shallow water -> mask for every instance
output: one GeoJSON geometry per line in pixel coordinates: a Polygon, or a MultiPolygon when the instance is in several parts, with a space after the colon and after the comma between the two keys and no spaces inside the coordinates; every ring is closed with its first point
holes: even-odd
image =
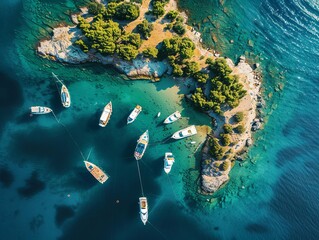
{"type": "Polygon", "coordinates": [[[89,64],[78,66],[63,65],[37,57],[34,50],[39,39],[48,36],[52,27],[62,22],[69,23],[68,14],[86,1],[38,0],[11,0],[0,3],[1,45],[0,75],[1,79],[0,152],[1,234],[4,239],[98,239],[107,237],[113,239],[135,239],[139,238],[168,239],[176,238],[193,239],[317,239],[319,234],[316,226],[318,222],[318,148],[317,137],[318,91],[318,24],[319,10],[314,0],[298,1],[270,0],[252,3],[248,0],[227,2],[222,7],[218,1],[206,0],[200,3],[187,0],[180,1],[181,6],[189,9],[191,23],[201,23],[200,29],[208,46],[214,46],[217,50],[234,59],[243,53],[251,59],[261,61],[265,75],[264,86],[268,105],[265,111],[267,122],[265,129],[255,135],[256,143],[249,153],[249,157],[242,167],[236,165],[231,174],[231,181],[215,197],[214,203],[209,204],[204,197],[196,195],[196,180],[198,176],[198,160],[192,154],[203,137],[192,138],[198,143],[192,146],[189,140],[163,142],[175,131],[190,124],[202,125],[209,124],[209,119],[180,99],[183,92],[174,87],[174,80],[167,78],[156,84],[145,81],[127,81],[111,68],[89,64]],[[140,164],[145,195],[149,198],[150,212],[150,224],[144,227],[139,219],[137,201],[141,193],[135,161],[132,157],[137,139],[147,128],[150,132],[150,145],[140,164]],[[110,175],[110,179],[103,185],[98,184],[87,172],[82,162],[81,150],[85,157],[92,148],[90,160],[100,166],[110,175]],[[51,74],[52,70],[65,82],[72,94],[72,105],[70,109],[63,109],[51,74]],[[74,138],[75,143],[63,127],[58,124],[52,116],[29,116],[28,107],[35,104],[51,106],[58,117],[67,127],[74,138]],[[112,99],[114,111],[108,127],[101,129],[97,125],[100,112],[105,104],[112,99]],[[164,151],[172,151],[177,157],[169,178],[162,172],[164,151]],[[167,127],[160,124],[164,117],[179,109],[185,118],[167,127]],[[126,126],[126,118],[137,103],[143,106],[143,111],[133,124],[126,126]],[[285,85],[284,90],[276,92],[268,99],[268,95],[281,81],[285,85]],[[211,41],[211,32],[216,32],[217,44],[211,41]],[[160,118],[155,118],[159,110],[162,114],[160,118]]]}

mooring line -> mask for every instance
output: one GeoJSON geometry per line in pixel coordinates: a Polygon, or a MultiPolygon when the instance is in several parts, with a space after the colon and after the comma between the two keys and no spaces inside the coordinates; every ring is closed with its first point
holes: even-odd
{"type": "Polygon", "coordinates": [[[157,232],[161,234],[161,235],[164,239],[168,239],[162,232],[149,221],[146,222],[151,225],[157,232]]]}
{"type": "Polygon", "coordinates": [[[57,119],[57,117],[53,111],[52,112],[52,113],[54,117],[58,123],[59,124],[64,127],[64,128],[75,145],[78,149],[84,161],[85,160],[86,160],[84,156],[83,152],[82,152],[80,147],[76,140],[75,140],[73,136],[69,130],[61,121],[57,119]]]}
{"type": "Polygon", "coordinates": [[[140,169],[138,161],[140,160],[136,160],[138,171],[139,178],[140,184],[142,195],[144,198],[144,192],[141,176],[140,169]]]}

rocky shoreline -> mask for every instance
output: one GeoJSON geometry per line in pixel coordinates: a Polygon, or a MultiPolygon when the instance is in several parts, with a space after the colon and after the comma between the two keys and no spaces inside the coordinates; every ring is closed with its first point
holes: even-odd
{"type": "MultiPolygon", "coordinates": [[[[229,176],[234,160],[236,160],[239,153],[243,152],[245,148],[252,144],[252,131],[260,129],[263,119],[258,117],[257,108],[264,106],[260,94],[261,78],[258,71],[252,69],[252,67],[246,62],[244,57],[241,57],[239,62],[236,66],[229,58],[227,62],[232,69],[234,74],[238,75],[247,93],[236,108],[225,111],[223,116],[217,115],[212,112],[208,112],[208,115],[212,117],[219,123],[231,123],[232,119],[236,112],[242,112],[246,115],[244,123],[246,131],[240,135],[236,134],[232,134],[232,138],[236,144],[227,148],[229,152],[226,159],[220,160],[214,159],[210,156],[208,142],[211,137],[217,137],[221,131],[222,124],[213,132],[207,136],[206,142],[202,151],[201,186],[201,192],[205,194],[211,194],[215,192],[229,180],[229,176]],[[219,167],[224,161],[229,161],[229,167],[221,171],[219,167]]],[[[94,50],[89,50],[86,54],[72,43],[78,40],[82,35],[81,31],[76,26],[60,27],[54,28],[51,39],[40,41],[36,52],[43,57],[57,61],[73,64],[79,64],[87,62],[94,62],[113,66],[128,77],[132,79],[144,79],[157,80],[166,73],[170,74],[172,70],[169,64],[166,60],[163,61],[151,60],[140,55],[135,59],[131,61],[127,61],[120,59],[116,56],[103,56],[94,50]]],[[[203,48],[201,44],[202,40],[200,34],[187,25],[185,36],[191,39],[196,45],[195,59],[201,66],[205,66],[204,58],[208,57],[212,58],[219,57],[216,53],[203,48]]],[[[176,0],[171,0],[166,7],[166,11],[173,10],[178,10],[176,0]]],[[[81,15],[86,14],[86,9],[81,9],[81,15]]],[[[75,23],[76,17],[72,14],[71,17],[75,23]]],[[[137,21],[141,21],[144,16],[141,16],[137,21]]],[[[181,14],[187,18],[184,12],[181,14]]]]}

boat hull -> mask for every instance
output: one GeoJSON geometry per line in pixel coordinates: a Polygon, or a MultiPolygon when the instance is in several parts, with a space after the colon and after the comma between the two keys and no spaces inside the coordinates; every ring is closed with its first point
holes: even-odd
{"type": "Polygon", "coordinates": [[[141,221],[142,221],[145,226],[148,220],[148,205],[147,198],[145,197],[140,197],[139,200],[140,215],[141,221]]]}
{"type": "Polygon", "coordinates": [[[30,108],[31,114],[34,114],[39,115],[51,113],[52,111],[53,110],[47,107],[37,106],[33,106],[30,108]]]}
{"type": "Polygon", "coordinates": [[[192,136],[198,133],[197,132],[197,131],[194,125],[191,126],[186,128],[178,131],[173,134],[172,137],[174,139],[180,139],[192,136]]]}
{"type": "Polygon", "coordinates": [[[140,160],[143,156],[145,152],[148,145],[149,139],[149,137],[148,130],[142,134],[137,142],[137,144],[134,152],[134,156],[136,160],[140,160]]]}
{"type": "Polygon", "coordinates": [[[170,172],[172,167],[175,160],[173,154],[169,152],[167,152],[166,154],[165,152],[164,163],[164,171],[167,175],[170,172]]]}
{"type": "Polygon", "coordinates": [[[138,115],[139,115],[142,110],[142,107],[139,105],[138,104],[130,114],[128,118],[127,119],[127,124],[133,123],[136,119],[138,115]]]}
{"type": "Polygon", "coordinates": [[[62,85],[61,90],[61,100],[62,104],[65,108],[69,108],[71,105],[71,98],[68,90],[65,85],[62,85]]]}
{"type": "Polygon", "coordinates": [[[111,117],[112,113],[112,104],[110,101],[104,108],[99,121],[99,126],[104,127],[107,125],[111,117]]]}
{"type": "Polygon", "coordinates": [[[91,174],[94,178],[102,184],[109,178],[108,175],[103,172],[99,167],[92,163],[87,161],[84,161],[84,163],[87,169],[91,174]]]}
{"type": "Polygon", "coordinates": [[[164,124],[169,124],[174,122],[180,119],[181,117],[181,115],[179,111],[177,111],[175,112],[169,116],[164,120],[164,124]]]}

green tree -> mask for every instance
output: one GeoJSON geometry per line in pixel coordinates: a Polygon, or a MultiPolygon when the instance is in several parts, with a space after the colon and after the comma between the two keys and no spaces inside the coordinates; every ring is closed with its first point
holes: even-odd
{"type": "Polygon", "coordinates": [[[241,122],[244,118],[244,113],[242,112],[237,112],[234,116],[235,121],[237,122],[241,122]]]}
{"type": "Polygon", "coordinates": [[[137,19],[140,13],[139,8],[138,6],[132,3],[119,3],[116,8],[116,12],[114,16],[116,19],[121,20],[133,20],[137,19]]]}
{"type": "Polygon", "coordinates": [[[174,24],[172,29],[173,29],[174,32],[181,36],[185,34],[186,30],[183,24],[184,23],[179,22],[175,22],[175,24],[174,24]]]}
{"type": "Polygon", "coordinates": [[[179,77],[183,76],[183,71],[180,65],[176,64],[172,64],[173,70],[173,75],[179,77]]]}
{"type": "Polygon", "coordinates": [[[94,15],[103,14],[105,13],[106,9],[104,5],[96,2],[90,2],[88,5],[88,11],[89,13],[94,15]]]}
{"type": "Polygon", "coordinates": [[[158,51],[159,50],[154,47],[150,47],[146,48],[143,52],[143,55],[148,58],[151,58],[156,59],[157,57],[158,51]]]}
{"type": "Polygon", "coordinates": [[[210,148],[210,152],[213,157],[214,158],[219,160],[223,158],[224,154],[224,150],[219,144],[219,140],[216,138],[211,138],[209,144],[210,148]]]}
{"type": "Polygon", "coordinates": [[[223,127],[224,132],[227,134],[232,133],[233,129],[231,124],[224,124],[223,127]]]}
{"type": "Polygon", "coordinates": [[[231,138],[229,134],[220,134],[222,144],[225,146],[226,146],[230,145],[231,141],[231,138]]]}
{"type": "Polygon", "coordinates": [[[226,160],[225,160],[222,165],[222,170],[225,171],[229,169],[231,165],[230,161],[226,160]]]}
{"type": "Polygon", "coordinates": [[[147,39],[150,37],[151,33],[151,32],[153,29],[153,24],[148,22],[147,20],[143,20],[142,23],[138,24],[137,27],[138,32],[141,33],[142,36],[147,39]]]}
{"type": "Polygon", "coordinates": [[[193,61],[186,61],[183,70],[185,76],[192,76],[197,72],[199,71],[199,66],[197,62],[193,61]]]}
{"type": "Polygon", "coordinates": [[[87,47],[87,43],[86,45],[82,39],[78,39],[80,40],[75,41],[75,44],[79,46],[83,51],[84,52],[88,52],[89,50],[88,45],[87,47]]]}
{"type": "Polygon", "coordinates": [[[174,10],[170,10],[166,15],[165,17],[168,19],[173,20],[178,16],[178,12],[174,10]]]}
{"type": "Polygon", "coordinates": [[[165,4],[159,1],[153,1],[153,7],[152,14],[156,16],[158,19],[161,16],[163,16],[165,12],[164,5],[165,7],[165,4]]]}
{"type": "Polygon", "coordinates": [[[194,74],[194,78],[200,83],[204,83],[204,85],[207,81],[209,77],[209,75],[202,72],[197,72],[194,74]]]}
{"type": "Polygon", "coordinates": [[[117,52],[121,59],[122,58],[124,60],[130,61],[134,59],[135,59],[138,54],[138,52],[135,46],[129,44],[123,45],[125,44],[120,44],[117,49],[117,52]]]}
{"type": "Polygon", "coordinates": [[[244,125],[241,124],[236,127],[236,131],[240,134],[241,134],[245,132],[245,128],[244,125]]]}

